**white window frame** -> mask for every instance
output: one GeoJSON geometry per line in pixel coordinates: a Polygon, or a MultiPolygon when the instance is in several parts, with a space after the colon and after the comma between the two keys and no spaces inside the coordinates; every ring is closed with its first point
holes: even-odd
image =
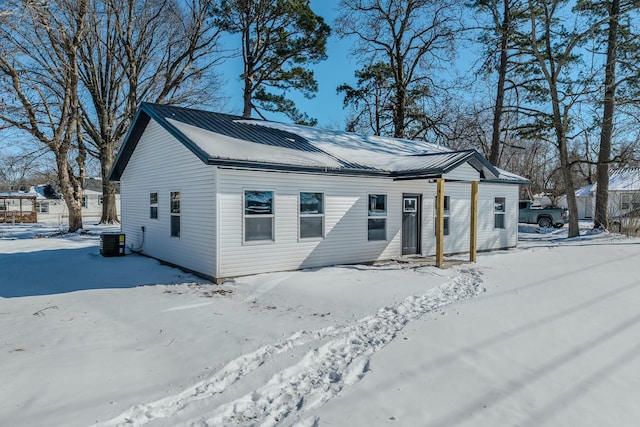
{"type": "Polygon", "coordinates": [[[326,201],[325,193],[321,191],[299,191],[298,196],[298,237],[300,241],[317,240],[324,239],[325,235],[325,223],[326,201]],[[322,194],[322,213],[302,213],[301,207],[302,197],[302,193],[318,194],[322,194]],[[302,222],[304,218],[321,218],[321,235],[319,236],[302,237],[301,234],[302,226],[302,222]]]}
{"type": "Polygon", "coordinates": [[[169,210],[170,216],[169,220],[170,230],[170,237],[175,238],[181,238],[181,223],[182,197],[180,189],[174,191],[170,191],[169,204],[169,210]],[[175,234],[172,226],[172,222],[174,217],[178,217],[178,227],[177,234],[175,234]],[[173,207],[174,199],[174,194],[178,194],[178,209],[175,213],[173,207]]]}
{"type": "Polygon", "coordinates": [[[152,191],[150,192],[149,193],[149,219],[158,220],[159,216],[159,192],[157,191],[152,191]],[[152,216],[152,208],[155,208],[155,217],[152,216]],[[152,202],[152,195],[155,194],[155,202],[156,203],[152,202]]]}
{"type": "MultiPolygon", "coordinates": [[[[444,207],[443,210],[443,235],[445,236],[450,235],[451,221],[451,197],[448,195],[444,195],[443,198],[444,207]]],[[[437,197],[436,195],[434,205],[434,236],[437,231],[437,197]]]]}
{"type": "Polygon", "coordinates": [[[49,213],[50,204],[48,201],[44,201],[42,202],[38,202],[37,205],[37,209],[38,213],[49,213]]]}
{"type": "Polygon", "coordinates": [[[389,199],[388,194],[384,193],[368,193],[366,198],[367,206],[367,240],[371,242],[377,242],[388,241],[388,213],[389,199]],[[370,233],[370,229],[369,224],[370,220],[384,220],[384,239],[371,239],[370,233]],[[371,196],[384,196],[385,200],[385,208],[383,214],[378,214],[376,210],[372,211],[371,206],[371,196]]]}
{"type": "Polygon", "coordinates": [[[502,196],[494,196],[494,229],[506,229],[506,197],[502,196]],[[502,227],[498,227],[496,220],[498,216],[502,216],[502,227]],[[502,211],[497,210],[498,203],[498,199],[502,199],[502,211]]]}
{"type": "Polygon", "coordinates": [[[276,211],[276,194],[275,190],[271,189],[244,188],[242,192],[242,201],[241,205],[242,213],[242,242],[246,245],[251,245],[270,244],[275,243],[276,229],[276,223],[275,219],[276,211]],[[246,214],[246,196],[247,192],[267,192],[271,193],[271,213],[267,214],[246,214]],[[252,219],[253,218],[271,218],[271,239],[263,239],[247,240],[247,219],[252,219]]]}

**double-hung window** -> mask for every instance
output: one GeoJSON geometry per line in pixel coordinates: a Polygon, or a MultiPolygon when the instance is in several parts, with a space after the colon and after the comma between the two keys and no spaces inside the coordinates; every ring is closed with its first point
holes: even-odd
{"type": "Polygon", "coordinates": [[[499,229],[505,229],[505,197],[494,197],[494,228],[499,229]]]}
{"type": "Polygon", "coordinates": [[[81,202],[82,208],[87,208],[88,206],[88,197],[85,195],[83,195],[82,198],[82,204],[81,202]]]}
{"type": "Polygon", "coordinates": [[[150,194],[150,219],[157,219],[158,217],[158,194],[157,192],[153,192],[151,193],[150,194]]]}
{"type": "Polygon", "coordinates": [[[299,207],[299,239],[314,238],[322,238],[324,235],[324,193],[308,192],[300,192],[299,207]]]}
{"type": "MultiPolygon", "coordinates": [[[[443,235],[449,235],[450,231],[450,196],[444,196],[443,218],[444,220],[443,235]]],[[[436,209],[437,207],[437,196],[436,198],[436,209]]],[[[437,213],[436,211],[436,215],[437,217],[437,213]]]]}
{"type": "Polygon", "coordinates": [[[244,242],[263,241],[274,241],[274,191],[266,191],[244,190],[244,242]]]}
{"type": "Polygon", "coordinates": [[[180,192],[170,192],[170,231],[172,237],[180,237],[180,218],[181,214],[180,197],[180,192]]]}
{"type": "Polygon", "coordinates": [[[381,194],[368,194],[368,241],[378,241],[387,239],[386,227],[387,223],[387,195],[381,194]]]}

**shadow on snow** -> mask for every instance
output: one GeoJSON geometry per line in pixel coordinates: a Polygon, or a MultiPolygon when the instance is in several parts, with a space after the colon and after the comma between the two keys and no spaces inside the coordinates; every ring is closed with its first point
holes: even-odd
{"type": "Polygon", "coordinates": [[[177,269],[159,265],[158,261],[137,255],[105,258],[100,255],[98,246],[84,248],[48,250],[3,254],[0,258],[0,269],[2,280],[0,287],[0,297],[8,298],[56,294],[87,290],[102,289],[129,288],[150,284],[165,283],[180,283],[188,281],[198,281],[194,277],[177,269]]]}

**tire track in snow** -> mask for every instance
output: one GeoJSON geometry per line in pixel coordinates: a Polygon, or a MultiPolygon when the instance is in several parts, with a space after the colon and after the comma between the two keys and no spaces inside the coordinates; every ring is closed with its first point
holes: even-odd
{"type": "Polygon", "coordinates": [[[275,425],[293,413],[301,414],[320,406],[338,394],[343,388],[359,381],[367,373],[370,356],[390,342],[407,323],[427,313],[456,301],[466,299],[484,291],[479,273],[472,269],[464,270],[452,280],[419,296],[410,296],[395,307],[384,307],[374,315],[362,318],[344,327],[331,326],[314,331],[300,331],[273,345],[268,345],[234,359],[210,377],[179,393],[150,403],[136,405],[111,420],[95,424],[94,427],[141,426],[157,419],[169,418],[181,412],[192,403],[223,393],[230,386],[261,366],[271,357],[308,344],[328,338],[332,340],[318,348],[307,353],[300,362],[274,375],[268,383],[259,389],[234,401],[216,408],[210,418],[199,417],[185,424],[210,426],[229,425],[275,425]]]}
{"type": "MultiPolygon", "coordinates": [[[[478,270],[467,269],[451,281],[420,296],[410,296],[397,306],[381,308],[375,315],[362,318],[350,327],[344,328],[339,336],[320,347],[307,353],[300,362],[276,374],[261,388],[234,401],[217,408],[211,417],[191,420],[185,425],[215,426],[226,425],[275,426],[290,416],[296,417],[289,422],[298,422],[305,412],[318,408],[341,392],[344,387],[352,385],[359,381],[368,371],[370,357],[393,340],[408,323],[432,311],[454,302],[472,297],[484,291],[478,270]]],[[[317,425],[318,418],[303,421],[303,425],[317,425]]]]}

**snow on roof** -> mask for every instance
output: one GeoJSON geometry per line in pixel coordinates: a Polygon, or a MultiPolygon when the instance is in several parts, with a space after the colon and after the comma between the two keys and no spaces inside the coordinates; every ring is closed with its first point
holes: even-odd
{"type": "Polygon", "coordinates": [[[31,192],[19,191],[9,191],[7,192],[0,192],[0,197],[7,198],[31,198],[35,197],[36,198],[41,198],[36,194],[31,192]]]}
{"type": "Polygon", "coordinates": [[[377,136],[369,136],[341,131],[319,129],[300,125],[279,123],[199,110],[156,104],[143,103],[136,119],[119,153],[111,175],[114,180],[119,179],[149,119],[153,119],[179,140],[205,163],[235,165],[297,170],[303,169],[379,175],[413,177],[438,177],[466,162],[481,172],[485,178],[524,183],[526,179],[505,171],[499,172],[475,150],[456,151],[428,142],[377,136]]]}
{"type": "Polygon", "coordinates": [[[306,126],[265,121],[261,122],[253,120],[239,120],[236,122],[257,126],[277,129],[300,136],[308,141],[311,145],[334,158],[362,167],[388,172],[427,170],[439,169],[444,167],[451,161],[462,156],[452,154],[460,153],[438,145],[418,140],[414,141],[410,140],[378,136],[368,136],[340,131],[319,129],[306,126]]]}
{"type": "Polygon", "coordinates": [[[330,168],[337,168],[341,166],[340,162],[321,152],[306,152],[286,147],[280,147],[256,143],[214,132],[167,117],[168,122],[174,126],[192,141],[201,149],[210,155],[219,159],[236,160],[265,163],[280,163],[301,166],[316,166],[330,168]]]}
{"type": "MultiPolygon", "coordinates": [[[[634,168],[624,168],[612,169],[609,174],[609,191],[640,191],[640,168],[636,167],[634,168]]],[[[595,194],[597,187],[597,183],[594,183],[576,190],[576,196],[586,197],[595,194]]]]}
{"type": "Polygon", "coordinates": [[[500,180],[509,181],[518,181],[516,182],[529,181],[524,178],[516,174],[507,171],[496,167],[496,169],[499,173],[499,178],[500,180]]]}
{"type": "Polygon", "coordinates": [[[590,184],[588,185],[583,187],[575,191],[575,195],[578,197],[587,197],[591,195],[592,194],[592,190],[594,191],[595,184],[590,184]]]}
{"type": "Polygon", "coordinates": [[[636,191],[640,190],[640,168],[624,168],[622,169],[615,169],[610,172],[609,185],[609,191],[636,191]]]}

